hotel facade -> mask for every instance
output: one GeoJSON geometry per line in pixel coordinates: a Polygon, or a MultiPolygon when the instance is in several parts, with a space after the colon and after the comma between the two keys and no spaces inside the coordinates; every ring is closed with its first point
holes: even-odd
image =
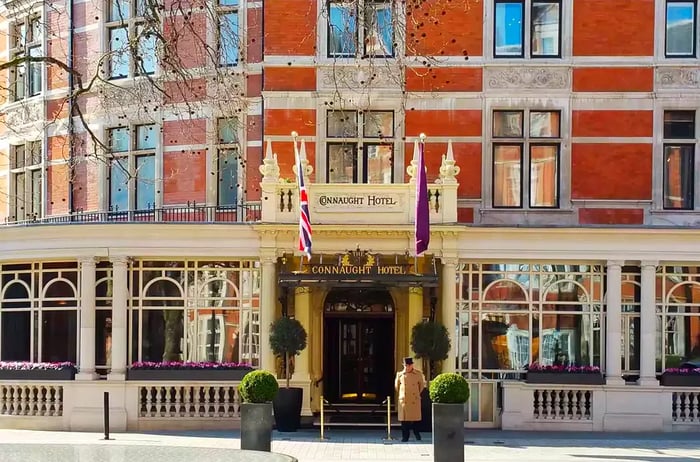
{"type": "Polygon", "coordinates": [[[470,382],[471,396],[465,410],[465,426],[509,429],[697,431],[700,427],[700,388],[661,385],[662,371],[700,358],[700,190],[697,186],[700,92],[696,2],[669,0],[468,0],[462,1],[296,0],[169,2],[152,2],[61,0],[54,2],[3,2],[2,48],[7,95],[3,105],[1,210],[6,222],[0,231],[0,361],[74,362],[79,373],[70,381],[0,380],[0,427],[91,430],[101,429],[103,392],[109,392],[113,429],[229,428],[239,425],[239,399],[234,382],[198,380],[147,381],[128,378],[132,363],[175,361],[245,362],[256,368],[280,371],[268,343],[270,322],[285,313],[298,319],[308,331],[308,346],[295,360],[292,384],[304,388],[303,415],[318,413],[322,403],[375,405],[393,393],[392,376],[410,349],[410,328],[425,319],[437,319],[449,329],[452,351],[440,370],[460,372],[470,382]],[[416,143],[424,134],[432,237],[428,251],[416,257],[413,249],[416,143]],[[601,367],[605,384],[535,384],[525,381],[525,366],[531,363],[601,367]],[[298,172],[306,178],[313,235],[312,259],[298,252],[298,172]],[[166,44],[177,41],[178,67],[173,71],[166,44]],[[294,170],[294,143],[301,149],[302,173],[294,170]]]}

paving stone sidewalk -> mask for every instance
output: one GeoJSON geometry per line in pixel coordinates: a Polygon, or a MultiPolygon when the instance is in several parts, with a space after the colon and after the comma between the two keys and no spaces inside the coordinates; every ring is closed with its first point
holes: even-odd
{"type": "MultiPolygon", "coordinates": [[[[573,461],[580,462],[669,462],[700,461],[700,433],[674,434],[624,434],[559,432],[555,433],[466,430],[465,435],[465,457],[468,462],[487,462],[573,461]]],[[[424,434],[424,441],[404,443],[383,440],[387,433],[377,430],[333,430],[327,433],[330,439],[321,442],[317,431],[305,430],[293,433],[273,433],[273,452],[291,455],[301,462],[337,461],[372,462],[399,460],[410,462],[433,461],[430,434],[424,434]]],[[[91,433],[0,430],[0,462],[5,462],[2,458],[2,444],[52,447],[57,444],[78,446],[85,445],[139,446],[178,448],[199,448],[240,449],[239,431],[133,433],[113,433],[111,441],[104,441],[101,434],[91,433]]],[[[397,438],[399,434],[395,432],[392,437],[397,438]]]]}

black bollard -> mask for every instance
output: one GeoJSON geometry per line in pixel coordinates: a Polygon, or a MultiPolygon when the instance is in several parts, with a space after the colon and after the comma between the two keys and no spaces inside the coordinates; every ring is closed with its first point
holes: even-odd
{"type": "Polygon", "coordinates": [[[104,392],[103,397],[104,405],[103,403],[104,426],[104,440],[109,440],[109,392],[104,392]]]}

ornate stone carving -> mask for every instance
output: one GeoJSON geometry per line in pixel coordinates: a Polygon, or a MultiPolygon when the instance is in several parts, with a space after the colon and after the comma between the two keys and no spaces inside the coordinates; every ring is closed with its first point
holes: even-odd
{"type": "Polygon", "coordinates": [[[332,89],[343,89],[354,90],[360,88],[399,88],[402,80],[400,70],[389,65],[376,64],[364,66],[354,65],[344,66],[332,66],[319,68],[320,80],[320,84],[321,88],[332,89]]]}
{"type": "Polygon", "coordinates": [[[19,102],[6,110],[5,124],[13,129],[35,122],[42,121],[44,120],[43,111],[43,103],[40,101],[31,101],[29,102],[19,102]]]}
{"type": "Polygon", "coordinates": [[[280,169],[277,160],[277,155],[273,153],[270,140],[268,140],[267,144],[266,153],[265,157],[263,161],[263,165],[259,165],[259,170],[262,175],[262,183],[278,183],[280,179],[280,169]]]}
{"type": "Polygon", "coordinates": [[[485,68],[485,79],[487,88],[496,89],[570,89],[570,74],[568,68],[557,68],[547,67],[543,68],[521,67],[513,67],[503,68],[485,68]]]}
{"type": "Polygon", "coordinates": [[[700,89],[700,68],[694,67],[664,67],[656,69],[656,84],[658,89],[700,89]]]}
{"type": "Polygon", "coordinates": [[[459,174],[461,168],[457,166],[455,161],[453,152],[452,141],[448,139],[448,145],[446,154],[442,156],[442,163],[440,169],[440,180],[441,184],[456,184],[457,182],[455,177],[459,174]]]}
{"type": "MultiPolygon", "coordinates": [[[[309,182],[309,178],[313,171],[313,167],[309,163],[306,154],[305,142],[302,138],[301,145],[299,151],[300,162],[301,164],[305,183],[307,186],[309,182]]],[[[298,174],[296,163],[292,169],[296,177],[298,174]]]]}

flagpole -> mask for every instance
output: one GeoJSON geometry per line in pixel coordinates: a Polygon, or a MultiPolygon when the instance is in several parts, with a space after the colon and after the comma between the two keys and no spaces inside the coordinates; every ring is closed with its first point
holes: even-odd
{"type": "Polygon", "coordinates": [[[415,256],[414,263],[417,270],[418,265],[418,256],[427,250],[430,238],[429,223],[429,200],[427,188],[427,181],[425,169],[425,143],[426,137],[425,133],[420,133],[418,143],[418,156],[415,176],[416,180],[416,198],[414,219],[415,233],[415,256]]]}

